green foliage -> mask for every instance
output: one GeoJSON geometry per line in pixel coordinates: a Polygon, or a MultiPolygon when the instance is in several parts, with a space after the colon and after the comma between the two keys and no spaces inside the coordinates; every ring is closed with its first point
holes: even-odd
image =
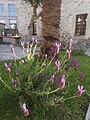
{"type": "MultiPolygon", "coordinates": [[[[37,44],[34,45],[35,44],[31,43],[33,44],[29,45],[31,49],[24,59],[20,60],[16,59],[12,61],[8,61],[7,64],[8,66],[8,63],[11,63],[10,70],[12,71],[6,73],[5,67],[3,64],[0,70],[1,76],[0,93],[1,97],[0,98],[0,107],[2,112],[0,114],[1,120],[13,120],[11,119],[18,120],[30,119],[33,120],[67,120],[74,119],[81,120],[82,116],[84,119],[85,115],[85,112],[87,111],[83,111],[83,107],[84,109],[88,104],[89,99],[86,93],[83,97],[82,95],[81,98],[76,96],[77,90],[77,86],[83,84],[87,90],[89,91],[89,87],[90,86],[86,86],[89,84],[89,71],[87,74],[87,70],[90,71],[90,68],[88,67],[88,63],[90,63],[90,60],[88,56],[87,59],[83,55],[83,60],[79,57],[76,63],[80,61],[81,66],[79,70],[75,70],[75,66],[72,66],[72,62],[71,61],[72,59],[67,58],[67,52],[64,53],[66,54],[60,52],[58,55],[58,59],[55,58],[56,52],[51,60],[47,59],[47,57],[39,56],[36,55],[35,52],[37,44]],[[23,109],[22,108],[22,104],[26,102],[30,115],[25,118],[22,114],[23,109]],[[63,85],[63,88],[57,86],[58,81],[62,79],[62,75],[65,75],[65,78],[66,82],[64,87],[63,85]],[[85,80],[80,80],[79,73],[80,75],[80,70],[81,71],[85,72],[87,79],[85,80]],[[58,71],[56,70],[57,66],[56,67],[55,62],[60,60],[60,65],[58,71]],[[16,85],[16,86],[11,83],[12,79],[16,80],[18,81],[16,85]],[[54,73],[55,79],[51,85],[51,77],[54,73]],[[71,65],[70,69],[66,71],[66,66],[67,64],[71,65]],[[87,66],[84,64],[82,65],[83,61],[87,64],[87,66]],[[18,75],[16,75],[16,70],[18,70],[18,75]],[[56,101],[53,101],[53,98],[56,98],[56,101]],[[66,94],[62,95],[63,91],[66,94]],[[7,92],[7,88],[9,88],[8,90],[7,92]],[[34,49],[33,50],[33,45],[34,47],[34,49]],[[2,85],[4,84],[5,86],[2,85]]],[[[88,95],[89,95],[89,92],[88,91],[88,95]]]]}
{"type": "Polygon", "coordinates": [[[72,54],[75,55],[84,55],[85,54],[85,50],[83,50],[83,48],[76,47],[72,50],[72,54]]]}
{"type": "Polygon", "coordinates": [[[22,1],[29,2],[32,6],[32,7],[36,5],[38,5],[43,1],[41,0],[24,0],[22,1]]]}

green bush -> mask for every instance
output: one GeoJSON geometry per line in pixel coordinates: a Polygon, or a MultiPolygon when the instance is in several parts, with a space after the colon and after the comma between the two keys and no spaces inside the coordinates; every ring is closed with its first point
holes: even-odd
{"type": "MultiPolygon", "coordinates": [[[[80,77],[78,80],[73,77],[73,73],[76,76],[80,74],[78,73],[79,65],[76,59],[77,58],[70,59],[71,50],[66,50],[65,55],[62,54],[60,50],[60,45],[56,43],[54,47],[50,49],[53,56],[52,59],[48,59],[49,56],[45,55],[40,55],[40,53],[36,53],[37,42],[33,39],[32,43],[31,44],[27,43],[27,52],[22,60],[18,60],[13,47],[11,44],[11,50],[14,56],[14,60],[9,63],[4,63],[7,74],[7,77],[8,81],[3,80],[6,78],[0,78],[1,82],[7,87],[11,94],[15,95],[19,104],[18,106],[22,109],[21,110],[26,118],[26,119],[37,120],[58,120],[61,116],[64,120],[67,118],[64,118],[63,113],[65,114],[65,110],[62,106],[64,106],[64,102],[66,102],[68,106],[68,102],[68,101],[72,100],[73,102],[73,99],[78,100],[79,98],[85,90],[84,90],[82,85],[83,83],[84,82],[80,80],[80,77]],[[54,57],[58,54],[58,58],[54,57]],[[55,117],[53,116],[57,116],[57,118],[55,117]]],[[[25,53],[24,43],[22,43],[23,53],[25,53]]]]}
{"type": "Polygon", "coordinates": [[[85,54],[85,50],[82,49],[84,48],[79,48],[77,47],[73,49],[72,52],[73,55],[84,55],[85,54]]]}

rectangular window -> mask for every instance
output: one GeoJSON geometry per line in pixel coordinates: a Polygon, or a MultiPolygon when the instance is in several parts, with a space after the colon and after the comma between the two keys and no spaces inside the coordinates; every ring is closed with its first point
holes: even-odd
{"type": "Polygon", "coordinates": [[[4,16],[4,4],[0,4],[0,16],[4,16]]]}
{"type": "Polygon", "coordinates": [[[8,15],[11,16],[16,16],[16,8],[15,4],[8,4],[8,15]]]}
{"type": "Polygon", "coordinates": [[[85,36],[86,30],[87,18],[87,14],[78,14],[80,15],[76,15],[76,21],[75,32],[75,36],[85,36]]]}
{"type": "Polygon", "coordinates": [[[17,29],[17,21],[15,20],[10,20],[10,28],[13,29],[17,29]]]}
{"type": "Polygon", "coordinates": [[[36,21],[34,21],[33,24],[33,35],[37,35],[36,25],[36,21]]]}

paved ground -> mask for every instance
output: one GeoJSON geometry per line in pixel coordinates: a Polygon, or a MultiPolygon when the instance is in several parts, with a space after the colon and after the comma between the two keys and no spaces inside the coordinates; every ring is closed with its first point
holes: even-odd
{"type": "MultiPolygon", "coordinates": [[[[1,44],[0,47],[0,60],[7,60],[15,58],[14,57],[12,53],[9,45],[7,45],[1,44]]],[[[24,57],[24,55],[22,51],[22,48],[17,46],[14,46],[15,52],[18,58],[19,59],[23,57],[24,57]]]]}
{"type": "MultiPolygon", "coordinates": [[[[0,61],[5,60],[9,60],[14,59],[14,56],[12,52],[11,51],[10,45],[9,44],[5,45],[7,44],[0,44],[0,61]]],[[[22,48],[23,47],[13,46],[15,50],[15,53],[18,59],[20,59],[24,57],[25,56],[25,52],[24,54],[22,48]]],[[[37,50],[38,51],[41,49],[38,47],[37,50]]],[[[26,53],[26,48],[25,51],[26,53]]]]}
{"type": "MultiPolygon", "coordinates": [[[[9,60],[14,58],[13,54],[12,53],[9,45],[1,44],[0,47],[0,60],[9,60]]],[[[24,57],[24,55],[22,51],[22,48],[17,46],[14,46],[15,52],[18,58],[19,59],[24,57]]],[[[86,53],[89,57],[90,55],[90,49],[88,49],[86,53]]]]}

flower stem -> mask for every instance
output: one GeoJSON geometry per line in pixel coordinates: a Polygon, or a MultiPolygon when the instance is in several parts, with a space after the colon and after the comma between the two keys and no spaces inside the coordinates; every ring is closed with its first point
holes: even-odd
{"type": "Polygon", "coordinates": [[[73,99],[77,97],[78,96],[73,96],[71,97],[65,98],[64,101],[71,99],[73,99]]]}
{"type": "Polygon", "coordinates": [[[0,76],[0,80],[11,92],[11,88],[3,81],[1,77],[0,76]]]}
{"type": "Polygon", "coordinates": [[[59,90],[61,89],[59,88],[56,89],[50,92],[46,91],[47,92],[40,92],[34,91],[30,91],[30,93],[40,95],[45,95],[52,94],[58,91],[59,90]]]}

